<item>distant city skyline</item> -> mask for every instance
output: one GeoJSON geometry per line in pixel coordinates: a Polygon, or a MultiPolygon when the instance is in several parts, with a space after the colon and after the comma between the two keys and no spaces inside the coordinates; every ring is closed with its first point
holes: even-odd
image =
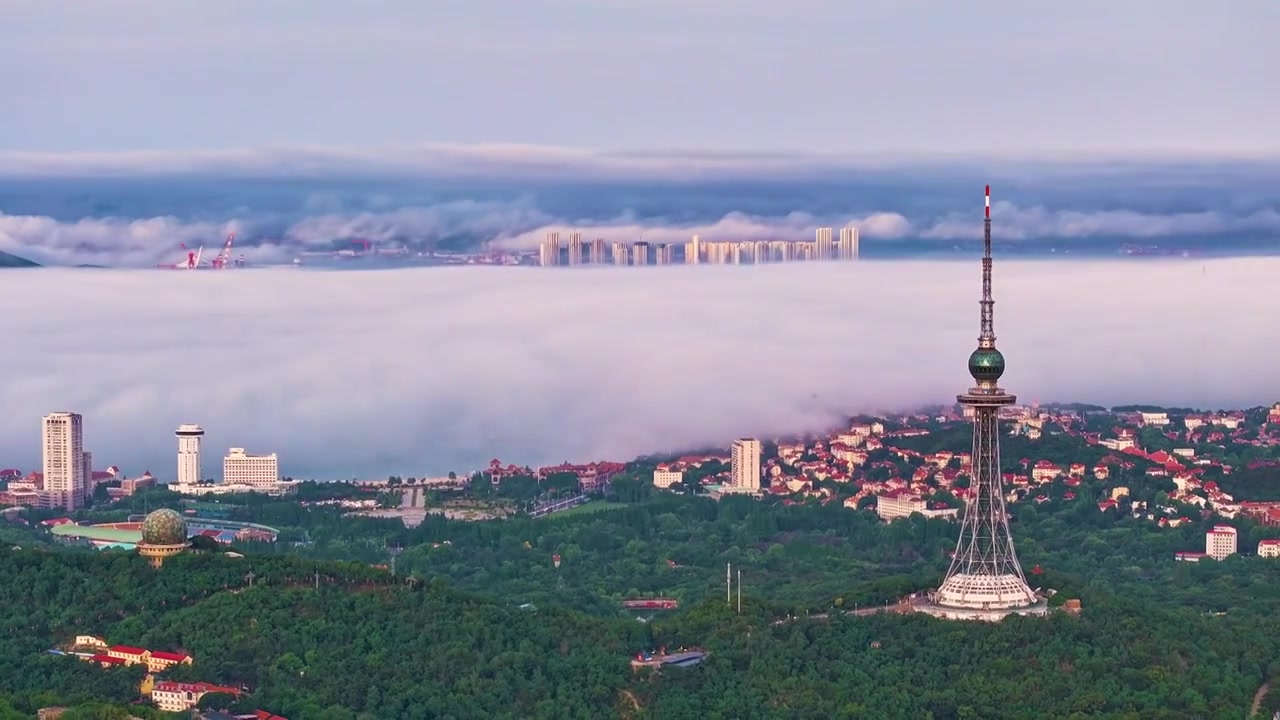
{"type": "Polygon", "coordinates": [[[755,265],[779,262],[804,261],[855,261],[860,259],[859,233],[856,227],[840,228],[839,241],[834,241],[831,227],[818,227],[813,241],[776,239],[766,240],[704,240],[697,233],[687,242],[651,242],[641,239],[607,243],[604,238],[585,239],[580,231],[569,232],[567,240],[562,244],[562,232],[552,231],[547,233],[538,248],[537,264],[543,267],[592,265],[631,266],[696,265],[755,265]]]}
{"type": "Polygon", "coordinates": [[[54,3],[8,2],[0,32],[0,67],[6,67],[12,101],[5,110],[0,150],[39,152],[220,149],[254,147],[509,143],[604,148],[919,153],[1164,152],[1250,153],[1278,148],[1271,120],[1280,110],[1280,97],[1264,91],[1263,69],[1280,65],[1280,5],[1264,0],[1216,4],[1119,0],[1051,4],[988,0],[920,8],[888,0],[852,3],[823,0],[747,4],[713,0],[530,0],[526,2],[397,0],[368,4],[306,1],[187,3],[133,0],[79,4],[74,14],[54,3]]]}

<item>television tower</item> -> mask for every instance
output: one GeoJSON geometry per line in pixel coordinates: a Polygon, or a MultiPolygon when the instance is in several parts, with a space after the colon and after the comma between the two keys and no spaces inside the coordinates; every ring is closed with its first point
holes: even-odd
{"type": "Polygon", "coordinates": [[[969,356],[968,369],[976,385],[956,398],[971,411],[974,419],[970,495],[966,504],[954,556],[944,581],[931,598],[932,602],[918,608],[932,615],[952,619],[998,620],[1010,614],[1042,615],[1047,612],[1046,602],[1028,586],[1016,555],[1007,517],[1001,473],[998,419],[999,408],[1016,403],[1016,398],[997,385],[1005,369],[1005,358],[996,347],[993,320],[990,185],[985,192],[984,243],[978,348],[969,356]]]}

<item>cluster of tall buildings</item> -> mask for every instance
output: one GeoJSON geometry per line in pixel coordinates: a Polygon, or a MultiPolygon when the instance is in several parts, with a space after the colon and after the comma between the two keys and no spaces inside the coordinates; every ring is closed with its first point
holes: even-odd
{"type": "MultiPolygon", "coordinates": [[[[228,489],[274,489],[280,482],[278,457],[275,453],[260,455],[247,453],[245,449],[232,447],[223,459],[222,469],[223,473],[222,486],[228,489]]],[[[203,481],[201,447],[204,430],[199,424],[183,424],[176,429],[175,434],[178,440],[177,473],[176,482],[169,487],[176,492],[200,492],[208,486],[197,488],[203,481]]]]}
{"type": "MultiPolygon", "coordinates": [[[[44,508],[62,508],[72,512],[89,504],[99,484],[113,482],[108,491],[112,499],[130,495],[137,490],[155,485],[155,479],[149,472],[130,481],[114,467],[102,472],[92,470],[92,454],[84,449],[84,419],[80,413],[61,411],[47,414],[42,419],[41,445],[42,467],[23,478],[18,471],[5,471],[8,486],[0,495],[0,504],[26,505],[44,508]]],[[[281,483],[277,454],[259,455],[249,454],[242,448],[232,448],[223,459],[223,481],[214,492],[237,492],[246,491],[279,492],[290,483],[281,483]]],[[[176,478],[168,487],[177,492],[203,493],[211,486],[203,483],[202,453],[203,427],[195,424],[182,424],[174,431],[178,441],[176,478]]]]}
{"type": "Polygon", "coordinates": [[[817,228],[812,242],[779,240],[741,241],[702,241],[697,234],[687,243],[652,243],[645,241],[608,243],[602,238],[586,241],[578,231],[563,238],[559,232],[548,232],[539,249],[539,264],[544,267],[590,265],[636,266],[682,264],[758,264],[797,261],[828,260],[852,261],[860,258],[859,231],[853,227],[840,228],[837,240],[833,238],[833,228],[817,228]]]}

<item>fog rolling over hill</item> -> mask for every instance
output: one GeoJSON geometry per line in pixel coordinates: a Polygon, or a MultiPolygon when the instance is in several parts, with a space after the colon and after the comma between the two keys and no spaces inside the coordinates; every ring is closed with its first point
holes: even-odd
{"type": "MultiPolygon", "coordinates": [[[[640,453],[728,443],[734,437],[820,430],[852,412],[948,401],[969,384],[965,363],[978,332],[979,263],[814,263],[772,266],[545,269],[466,268],[334,273],[287,270],[207,272],[34,270],[9,276],[5,336],[24,340],[8,357],[8,381],[0,386],[0,459],[27,471],[39,461],[39,417],[64,408],[86,414],[86,445],[100,463],[172,477],[175,425],[196,421],[208,429],[206,475],[217,475],[220,455],[231,445],[280,454],[284,473],[327,479],[395,473],[408,475],[472,469],[494,457],[526,463],[630,458],[640,453]]],[[[1009,367],[1004,384],[1025,400],[1248,407],[1279,399],[1280,373],[1274,361],[1280,340],[1268,319],[1280,260],[1027,262],[995,261],[996,330],[1009,367]]]]}

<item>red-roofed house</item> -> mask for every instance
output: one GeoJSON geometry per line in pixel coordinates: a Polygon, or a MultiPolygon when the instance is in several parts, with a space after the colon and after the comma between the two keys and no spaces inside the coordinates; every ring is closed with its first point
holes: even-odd
{"type": "Polygon", "coordinates": [[[227,694],[239,697],[241,689],[215,685],[207,683],[182,683],[170,681],[156,682],[151,694],[152,700],[160,710],[171,712],[183,712],[196,706],[202,696],[211,692],[227,694]]]}
{"type": "Polygon", "coordinates": [[[1264,539],[1259,542],[1257,553],[1258,557],[1280,557],[1280,539],[1264,539]]]}
{"type": "Polygon", "coordinates": [[[154,651],[150,653],[148,661],[148,668],[150,672],[157,673],[176,665],[180,664],[189,665],[193,664],[193,659],[189,654],[164,651],[154,651]]]}
{"type": "Polygon", "coordinates": [[[117,645],[108,648],[107,653],[109,657],[121,659],[126,665],[143,664],[147,664],[150,654],[148,650],[130,646],[117,645]]]}
{"type": "Polygon", "coordinates": [[[1055,464],[1047,460],[1039,460],[1034,466],[1031,472],[1032,478],[1039,482],[1045,482],[1050,481],[1062,474],[1062,470],[1055,464]]]}
{"type": "Polygon", "coordinates": [[[89,661],[99,663],[103,668],[114,666],[123,666],[131,664],[122,658],[101,654],[95,654],[88,658],[89,661]]]}

